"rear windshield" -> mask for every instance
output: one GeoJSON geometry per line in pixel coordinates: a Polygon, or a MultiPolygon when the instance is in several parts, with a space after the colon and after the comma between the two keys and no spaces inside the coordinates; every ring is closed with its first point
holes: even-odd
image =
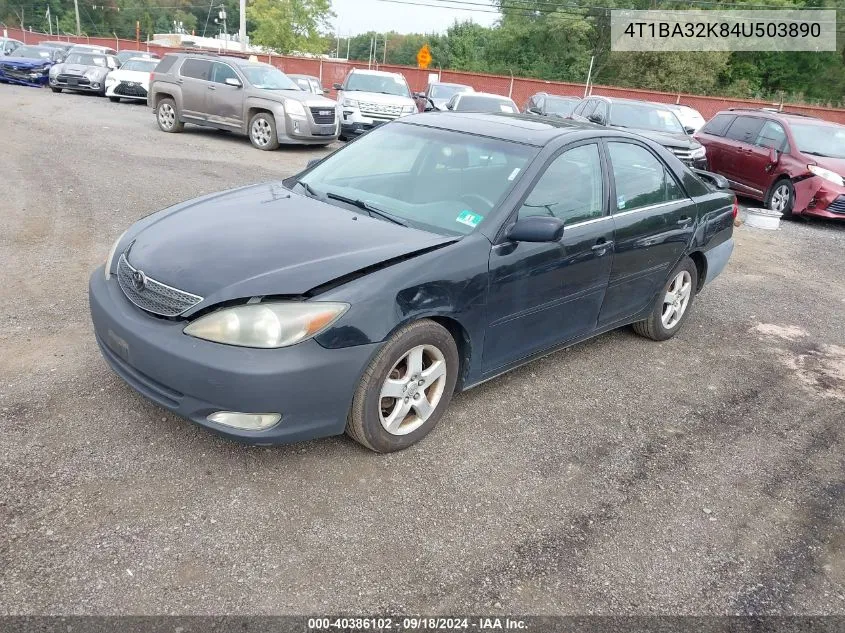
{"type": "Polygon", "coordinates": [[[500,98],[484,96],[468,95],[460,98],[455,109],[459,111],[516,113],[518,110],[513,102],[507,98],[500,98]]]}
{"type": "Polygon", "coordinates": [[[432,86],[430,94],[430,98],[444,99],[448,100],[454,95],[459,93],[468,92],[472,90],[469,86],[453,85],[441,85],[432,86]]]}
{"type": "Polygon", "coordinates": [[[548,113],[557,114],[563,116],[569,116],[579,102],[576,100],[563,99],[552,97],[546,97],[546,110],[548,113]]]}

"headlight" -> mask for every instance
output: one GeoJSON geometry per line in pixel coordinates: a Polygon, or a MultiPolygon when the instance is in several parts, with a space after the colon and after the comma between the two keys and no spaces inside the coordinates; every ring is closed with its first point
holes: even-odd
{"type": "Polygon", "coordinates": [[[114,256],[117,248],[122,239],[126,234],[125,230],[117,239],[112,246],[109,252],[106,260],[104,274],[107,281],[111,278],[111,269],[114,256]]]}
{"type": "Polygon", "coordinates": [[[305,116],[305,110],[303,106],[300,102],[290,99],[284,101],[284,106],[287,113],[300,116],[305,116]]]}
{"type": "Polygon", "coordinates": [[[91,81],[95,81],[98,80],[99,76],[99,72],[95,70],[91,69],[93,70],[89,70],[85,71],[83,76],[91,81]]]}
{"type": "Polygon", "coordinates": [[[344,107],[355,108],[357,109],[359,106],[359,102],[356,100],[352,99],[344,98],[343,103],[342,103],[344,107]]]}
{"type": "Polygon", "coordinates": [[[108,76],[107,76],[105,80],[105,84],[108,86],[114,85],[114,84],[118,83],[118,80],[110,75],[108,76]]]}
{"type": "Polygon", "coordinates": [[[184,328],[184,333],[194,337],[225,344],[257,348],[277,348],[290,346],[313,337],[337,320],[349,308],[348,304],[323,302],[270,302],[262,304],[251,304],[222,309],[197,319],[184,328]]]}
{"type": "Polygon", "coordinates": [[[706,157],[706,150],[704,146],[701,146],[691,151],[690,156],[691,159],[700,159],[706,157]]]}
{"type": "Polygon", "coordinates": [[[813,174],[840,186],[843,186],[843,177],[830,170],[821,167],[816,165],[808,165],[807,168],[813,174]]]}
{"type": "Polygon", "coordinates": [[[402,111],[403,114],[411,114],[417,111],[417,107],[413,105],[406,105],[408,106],[403,106],[402,111]]]}

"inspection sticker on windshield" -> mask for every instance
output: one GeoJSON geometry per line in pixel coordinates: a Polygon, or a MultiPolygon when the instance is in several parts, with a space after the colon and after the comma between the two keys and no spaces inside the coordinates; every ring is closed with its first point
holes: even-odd
{"type": "Polygon", "coordinates": [[[617,209],[624,209],[626,205],[626,200],[624,195],[618,195],[617,198],[617,209]]]}
{"type": "Polygon", "coordinates": [[[520,171],[520,168],[515,168],[510,174],[508,178],[508,181],[513,181],[520,171]]]}
{"type": "Polygon", "coordinates": [[[456,222],[458,222],[474,228],[483,220],[484,216],[474,213],[468,210],[463,210],[456,219],[456,222]]]}

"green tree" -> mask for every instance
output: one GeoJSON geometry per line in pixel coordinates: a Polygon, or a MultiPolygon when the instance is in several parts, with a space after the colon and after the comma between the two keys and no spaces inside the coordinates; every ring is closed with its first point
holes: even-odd
{"type": "Polygon", "coordinates": [[[300,52],[311,53],[321,53],[327,44],[321,31],[328,29],[330,19],[335,16],[331,10],[330,0],[252,0],[247,8],[247,16],[252,25],[251,37],[255,43],[274,49],[282,53],[300,52]]]}

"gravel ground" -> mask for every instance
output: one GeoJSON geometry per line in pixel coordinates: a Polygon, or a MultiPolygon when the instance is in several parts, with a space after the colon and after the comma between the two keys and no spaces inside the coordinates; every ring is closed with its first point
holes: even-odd
{"type": "Polygon", "coordinates": [[[214,436],[145,401],[110,372],[95,346],[87,308],[87,277],[128,224],[164,206],[211,191],[290,175],[323,150],[289,148],[266,154],[236,135],[190,128],[182,135],[162,134],[147,107],[28,88],[0,86],[0,172],[3,176],[0,226],[0,614],[169,614],[375,612],[569,614],[845,614],[845,224],[789,222],[776,233],[737,228],[737,248],[726,272],[700,295],[683,332],[661,345],[620,330],[546,358],[457,397],[438,429],[421,444],[400,454],[377,456],[342,437],[276,448],[246,447],[214,436]]]}

